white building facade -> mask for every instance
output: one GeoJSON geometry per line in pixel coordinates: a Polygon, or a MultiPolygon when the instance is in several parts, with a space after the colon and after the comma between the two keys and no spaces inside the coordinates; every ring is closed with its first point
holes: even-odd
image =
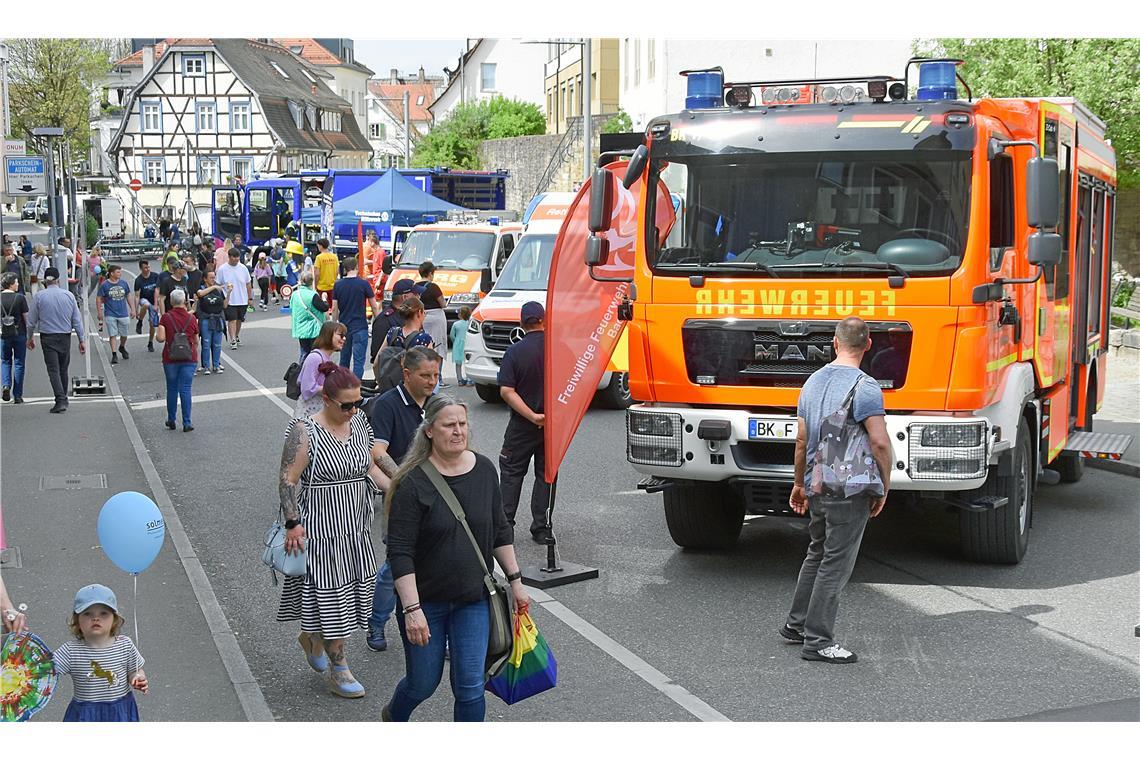
{"type": "Polygon", "coordinates": [[[448,72],[450,81],[430,108],[436,124],[443,119],[460,104],[488,100],[498,95],[534,104],[545,114],[544,69],[547,59],[547,46],[520,39],[484,39],[475,40],[461,59],[456,70],[448,72]]]}
{"type": "Polygon", "coordinates": [[[622,38],[620,46],[620,105],[631,117],[633,129],[640,132],[654,116],[683,111],[686,94],[686,79],[678,74],[684,70],[723,67],[726,81],[765,81],[872,75],[902,76],[906,62],[912,55],[912,40],[690,40],[622,38]]]}

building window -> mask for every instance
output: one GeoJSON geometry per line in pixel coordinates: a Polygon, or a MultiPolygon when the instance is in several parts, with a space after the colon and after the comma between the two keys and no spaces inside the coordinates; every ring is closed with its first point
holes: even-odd
{"type": "Polygon", "coordinates": [[[578,102],[575,99],[575,89],[573,81],[568,86],[568,97],[567,116],[577,115],[576,107],[578,102]]]}
{"type": "Polygon", "coordinates": [[[198,132],[216,132],[216,104],[212,102],[199,102],[196,106],[196,127],[198,132]]]}
{"type": "Polygon", "coordinates": [[[370,134],[373,139],[386,140],[386,125],[382,123],[374,123],[370,125],[370,134]]]}
{"type": "Polygon", "coordinates": [[[483,63],[481,66],[481,91],[494,91],[496,88],[496,63],[483,63]]]}
{"type": "Polygon", "coordinates": [[[253,159],[249,158],[232,158],[231,175],[234,180],[249,181],[252,177],[253,159]]]}
{"type": "Polygon", "coordinates": [[[423,105],[425,100],[425,96],[421,94],[417,98],[416,104],[417,106],[421,106],[423,105]]]}
{"type": "Polygon", "coordinates": [[[218,158],[214,157],[198,156],[198,184],[203,185],[213,185],[220,184],[220,163],[218,158]]]}
{"type": "Polygon", "coordinates": [[[183,75],[189,77],[205,77],[205,55],[183,55],[182,59],[183,65],[183,75]]]}
{"type": "Polygon", "coordinates": [[[647,39],[647,81],[652,82],[655,77],[655,39],[647,39]]]}
{"type": "Polygon", "coordinates": [[[142,126],[143,133],[162,133],[162,117],[161,102],[145,102],[141,104],[142,126]]]}
{"type": "Polygon", "coordinates": [[[282,78],[286,79],[290,78],[286,72],[274,61],[269,61],[271,66],[282,78]]]}
{"type": "Polygon", "coordinates": [[[640,38],[635,38],[634,42],[633,59],[633,83],[636,88],[640,83],[641,57],[641,43],[640,38]]]}
{"type": "Polygon", "coordinates": [[[162,158],[156,158],[152,159],[144,159],[143,164],[144,184],[151,185],[161,185],[165,183],[164,172],[164,162],[162,158]]]}
{"type": "Polygon", "coordinates": [[[303,111],[300,105],[294,101],[291,100],[287,102],[288,109],[294,120],[294,123],[297,129],[303,129],[303,111]]]}
{"type": "Polygon", "coordinates": [[[236,132],[247,132],[251,130],[251,106],[247,103],[235,103],[231,105],[231,131],[236,132]]]}
{"type": "Polygon", "coordinates": [[[307,79],[313,84],[317,84],[317,79],[306,69],[302,69],[302,72],[307,79]]]}

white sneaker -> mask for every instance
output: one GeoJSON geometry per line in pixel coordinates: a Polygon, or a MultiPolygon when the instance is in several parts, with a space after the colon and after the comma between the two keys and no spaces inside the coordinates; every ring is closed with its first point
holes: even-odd
{"type": "Polygon", "coordinates": [[[236,350],[238,343],[235,339],[230,341],[230,346],[231,350],[236,350]]]}
{"type": "Polygon", "coordinates": [[[211,370],[209,368],[205,368],[203,371],[204,376],[205,375],[209,375],[211,374],[211,370]]]}
{"type": "Polygon", "coordinates": [[[854,653],[837,644],[833,644],[818,651],[806,650],[802,650],[801,657],[806,660],[822,661],[840,664],[847,664],[856,662],[858,658],[854,653]]]}
{"type": "Polygon", "coordinates": [[[236,338],[235,337],[235,341],[238,346],[242,345],[241,344],[240,336],[236,338]]]}
{"type": "Polygon", "coordinates": [[[219,374],[223,373],[223,368],[220,364],[214,371],[214,372],[219,374]]]}

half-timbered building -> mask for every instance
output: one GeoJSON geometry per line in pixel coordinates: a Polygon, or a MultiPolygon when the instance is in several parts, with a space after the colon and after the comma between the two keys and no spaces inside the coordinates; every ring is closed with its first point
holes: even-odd
{"type": "Polygon", "coordinates": [[[121,183],[126,184],[136,177],[143,182],[136,201],[144,207],[186,209],[188,199],[202,218],[210,207],[212,186],[241,183],[258,175],[287,173],[330,166],[367,167],[372,148],[358,127],[351,105],[326,86],[330,75],[277,44],[249,39],[174,39],[168,41],[152,67],[133,90],[124,107],[123,121],[108,147],[121,183]]]}

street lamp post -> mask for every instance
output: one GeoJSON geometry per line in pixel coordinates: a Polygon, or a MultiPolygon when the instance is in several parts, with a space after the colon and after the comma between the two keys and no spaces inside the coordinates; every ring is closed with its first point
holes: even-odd
{"type": "Polygon", "coordinates": [[[67,269],[67,256],[66,251],[60,252],[57,248],[57,229],[61,221],[57,217],[59,206],[59,199],[56,188],[54,163],[55,159],[54,138],[62,137],[64,133],[63,129],[58,127],[38,127],[31,130],[31,134],[35,137],[44,138],[46,143],[45,158],[47,177],[46,176],[49,205],[49,225],[48,250],[53,253],[52,259],[61,276],[65,278],[67,269]]]}

